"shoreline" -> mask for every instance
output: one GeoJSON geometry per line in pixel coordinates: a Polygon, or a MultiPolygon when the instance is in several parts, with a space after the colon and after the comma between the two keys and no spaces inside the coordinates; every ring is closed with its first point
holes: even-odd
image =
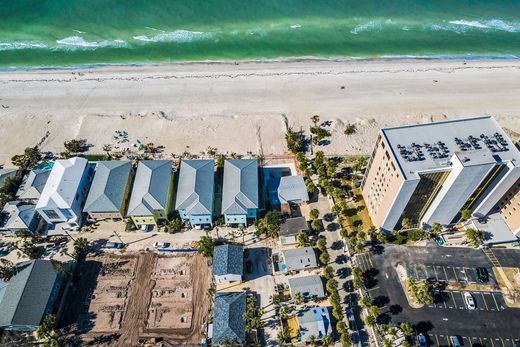
{"type": "Polygon", "coordinates": [[[87,64],[55,66],[0,66],[0,73],[8,72],[31,71],[64,71],[85,70],[109,68],[145,67],[162,66],[212,65],[229,65],[252,64],[293,63],[329,62],[334,63],[364,62],[421,61],[479,61],[483,62],[490,61],[516,61],[520,60],[520,56],[511,54],[507,55],[465,54],[441,54],[437,55],[385,55],[372,57],[368,56],[352,57],[347,56],[331,57],[308,56],[294,57],[288,57],[245,59],[190,60],[147,62],[96,63],[87,64]]]}
{"type": "Polygon", "coordinates": [[[220,153],[279,155],[286,152],[284,136],[286,125],[308,132],[311,115],[320,115],[322,121],[330,121],[331,143],[318,148],[329,154],[370,154],[380,127],[420,123],[446,119],[484,115],[492,115],[513,135],[520,134],[520,60],[437,60],[392,59],[388,60],[345,61],[315,60],[224,63],[159,64],[138,66],[108,66],[100,68],[79,70],[45,70],[0,72],[0,163],[9,168],[12,155],[20,153],[27,146],[33,146],[41,141],[42,150],[57,153],[63,151],[63,142],[75,138],[85,138],[93,146],[90,153],[101,153],[104,144],[114,144],[114,130],[126,130],[129,134],[130,145],[138,140],[165,146],[164,153],[205,152],[210,145],[220,153]],[[357,133],[347,137],[343,132],[348,123],[356,125],[357,133]]]}

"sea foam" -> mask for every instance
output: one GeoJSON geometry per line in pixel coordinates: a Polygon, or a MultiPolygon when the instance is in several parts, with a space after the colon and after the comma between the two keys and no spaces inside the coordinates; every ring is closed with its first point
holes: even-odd
{"type": "Polygon", "coordinates": [[[201,39],[205,39],[213,36],[213,33],[209,32],[203,32],[183,30],[176,30],[172,32],[162,32],[158,34],[152,36],[142,35],[133,36],[133,39],[140,41],[149,42],[190,42],[194,40],[201,39]]]}
{"type": "Polygon", "coordinates": [[[114,40],[90,41],[85,40],[83,37],[77,36],[73,36],[62,39],[56,41],[58,48],[67,49],[92,49],[106,47],[122,47],[126,45],[125,41],[120,39],[114,40]]]}
{"type": "Polygon", "coordinates": [[[381,30],[382,26],[381,22],[372,20],[368,22],[357,25],[355,28],[350,31],[352,34],[356,35],[362,32],[370,30],[381,30]]]}
{"type": "Polygon", "coordinates": [[[12,42],[8,43],[4,42],[0,42],[0,51],[12,50],[27,49],[40,49],[47,48],[47,45],[43,44],[44,43],[30,42],[12,42]]]}

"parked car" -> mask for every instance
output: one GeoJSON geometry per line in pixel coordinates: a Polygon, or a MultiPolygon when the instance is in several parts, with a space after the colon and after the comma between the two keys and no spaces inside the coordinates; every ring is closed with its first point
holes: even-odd
{"type": "Polygon", "coordinates": [[[475,310],[476,308],[475,300],[474,299],[472,295],[468,292],[464,292],[464,298],[468,309],[471,310],[475,310]]]}
{"type": "Polygon", "coordinates": [[[120,242],[107,242],[104,247],[104,248],[111,249],[122,249],[124,246],[124,244],[120,242]]]}
{"type": "Polygon", "coordinates": [[[485,283],[489,281],[489,274],[486,268],[484,267],[478,267],[476,268],[477,278],[480,283],[485,283]]]}
{"type": "Polygon", "coordinates": [[[168,248],[170,245],[170,243],[166,242],[155,242],[153,245],[154,248],[168,248]]]}
{"type": "Polygon", "coordinates": [[[458,337],[456,336],[450,336],[449,339],[450,339],[450,343],[451,347],[461,347],[461,345],[458,337]]]}
{"type": "Polygon", "coordinates": [[[142,225],[140,229],[140,231],[144,232],[148,232],[152,230],[153,229],[153,225],[142,225]]]}
{"type": "Polygon", "coordinates": [[[419,345],[419,347],[427,347],[427,341],[425,336],[422,333],[417,336],[417,340],[419,345]]]}
{"type": "Polygon", "coordinates": [[[347,308],[346,311],[347,318],[348,320],[349,328],[351,329],[355,328],[354,327],[355,320],[353,312],[351,308],[347,308]]]}

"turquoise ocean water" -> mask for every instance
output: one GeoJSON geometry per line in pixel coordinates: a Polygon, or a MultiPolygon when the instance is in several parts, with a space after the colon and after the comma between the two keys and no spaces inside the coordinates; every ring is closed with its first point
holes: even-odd
{"type": "Polygon", "coordinates": [[[520,1],[465,0],[395,0],[391,1],[371,0],[152,0],[3,0],[0,5],[0,67],[72,66],[90,64],[134,63],[207,60],[265,59],[296,57],[316,57],[323,58],[352,57],[369,58],[405,56],[494,58],[520,56],[520,1]]]}

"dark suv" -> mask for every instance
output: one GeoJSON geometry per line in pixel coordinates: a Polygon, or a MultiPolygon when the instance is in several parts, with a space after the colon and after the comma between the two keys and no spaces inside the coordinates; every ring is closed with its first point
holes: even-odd
{"type": "Polygon", "coordinates": [[[478,281],[481,283],[485,283],[489,281],[489,274],[486,268],[484,267],[477,267],[476,270],[478,281]]]}

